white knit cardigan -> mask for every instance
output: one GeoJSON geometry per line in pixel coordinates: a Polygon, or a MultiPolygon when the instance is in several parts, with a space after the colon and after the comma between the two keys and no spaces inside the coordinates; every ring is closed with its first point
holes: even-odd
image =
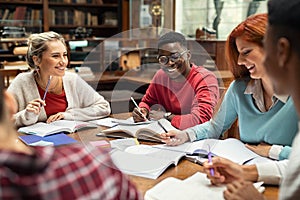
{"type": "MultiPolygon", "coordinates": [[[[97,119],[102,118],[110,114],[111,110],[109,103],[100,95],[89,85],[75,73],[66,72],[63,78],[63,85],[65,93],[66,93],[67,107],[65,112],[63,112],[65,120],[77,120],[84,121],[97,119]]],[[[29,125],[33,124],[39,121],[45,122],[47,118],[46,113],[43,106],[39,115],[27,112],[25,108],[29,102],[37,98],[41,98],[39,94],[37,85],[34,78],[34,71],[21,73],[13,80],[7,91],[14,95],[18,106],[18,111],[15,115],[15,123],[17,127],[29,125]]]]}

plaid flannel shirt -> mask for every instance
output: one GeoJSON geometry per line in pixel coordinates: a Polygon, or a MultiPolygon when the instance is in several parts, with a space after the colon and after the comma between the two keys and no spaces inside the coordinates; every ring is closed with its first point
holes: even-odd
{"type": "Polygon", "coordinates": [[[33,155],[0,150],[0,199],[62,199],[66,200],[83,199],[140,199],[141,197],[133,184],[129,181],[128,177],[124,175],[114,166],[108,153],[97,149],[91,149],[77,145],[55,147],[33,147],[34,152],[33,155]]]}

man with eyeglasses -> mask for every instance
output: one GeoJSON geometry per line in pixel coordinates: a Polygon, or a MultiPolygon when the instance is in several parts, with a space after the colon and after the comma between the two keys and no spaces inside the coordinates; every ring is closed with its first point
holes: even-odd
{"type": "Polygon", "coordinates": [[[219,91],[217,79],[214,74],[203,67],[190,62],[191,54],[187,47],[187,42],[185,38],[182,34],[175,32],[169,32],[160,37],[158,44],[158,60],[161,66],[161,69],[157,71],[139,105],[139,109],[135,108],[133,111],[133,117],[135,122],[144,121],[145,118],[157,120],[163,118],[165,118],[170,121],[173,126],[179,129],[185,129],[210,120],[215,106],[219,98],[219,91]]]}

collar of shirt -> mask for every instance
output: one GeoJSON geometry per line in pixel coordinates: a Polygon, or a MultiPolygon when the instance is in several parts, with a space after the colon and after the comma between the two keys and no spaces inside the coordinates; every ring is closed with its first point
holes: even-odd
{"type": "Polygon", "coordinates": [[[44,170],[48,165],[50,161],[52,158],[54,152],[54,148],[49,146],[45,147],[32,147],[33,150],[33,154],[31,155],[26,154],[22,153],[3,150],[0,150],[0,164],[1,166],[5,166],[14,171],[20,174],[32,174],[37,173],[44,170]]]}
{"type": "MultiPolygon", "coordinates": [[[[265,107],[263,94],[263,90],[262,86],[261,79],[251,79],[248,83],[246,88],[244,94],[252,94],[253,99],[254,97],[254,102],[258,109],[262,112],[267,112],[266,108],[265,107]]],[[[278,95],[274,94],[272,98],[272,102],[273,102],[270,108],[271,109],[277,102],[279,100],[284,103],[286,103],[288,99],[289,96],[282,95],[278,95]]]]}

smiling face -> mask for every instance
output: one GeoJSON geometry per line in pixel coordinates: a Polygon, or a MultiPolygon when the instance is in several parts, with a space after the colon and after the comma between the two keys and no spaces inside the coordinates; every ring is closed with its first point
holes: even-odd
{"type": "Polygon", "coordinates": [[[60,41],[58,40],[54,40],[56,41],[49,41],[46,43],[47,47],[47,50],[42,53],[42,57],[39,63],[37,59],[36,60],[37,64],[36,65],[40,67],[40,73],[44,75],[50,76],[63,76],[68,63],[67,52],[66,46],[60,41]]]}
{"type": "Polygon", "coordinates": [[[175,55],[176,54],[180,55],[176,60],[174,63],[170,58],[169,61],[166,65],[161,65],[161,67],[164,71],[170,78],[174,80],[177,79],[187,76],[190,70],[190,63],[189,61],[190,55],[189,51],[186,51],[186,49],[182,48],[180,44],[176,42],[177,43],[169,43],[162,46],[159,50],[159,56],[157,57],[166,56],[169,58],[175,55]]]}
{"type": "Polygon", "coordinates": [[[286,63],[282,61],[282,58],[285,57],[282,45],[287,43],[286,39],[281,38],[277,42],[273,36],[274,34],[272,28],[269,26],[266,33],[264,40],[264,44],[265,54],[263,60],[266,72],[267,72],[272,82],[273,87],[276,94],[284,95],[285,94],[289,94],[289,89],[288,85],[289,79],[286,75],[287,73],[286,67],[279,63],[286,63]],[[281,51],[278,51],[278,47],[280,47],[281,51]]]}
{"type": "Polygon", "coordinates": [[[236,39],[236,43],[237,49],[239,53],[238,60],[238,64],[242,66],[240,67],[245,67],[249,70],[250,74],[250,77],[254,79],[259,79],[265,76],[265,70],[263,64],[263,60],[264,52],[263,48],[258,45],[255,43],[246,41],[239,37],[237,38],[236,39]]]}

